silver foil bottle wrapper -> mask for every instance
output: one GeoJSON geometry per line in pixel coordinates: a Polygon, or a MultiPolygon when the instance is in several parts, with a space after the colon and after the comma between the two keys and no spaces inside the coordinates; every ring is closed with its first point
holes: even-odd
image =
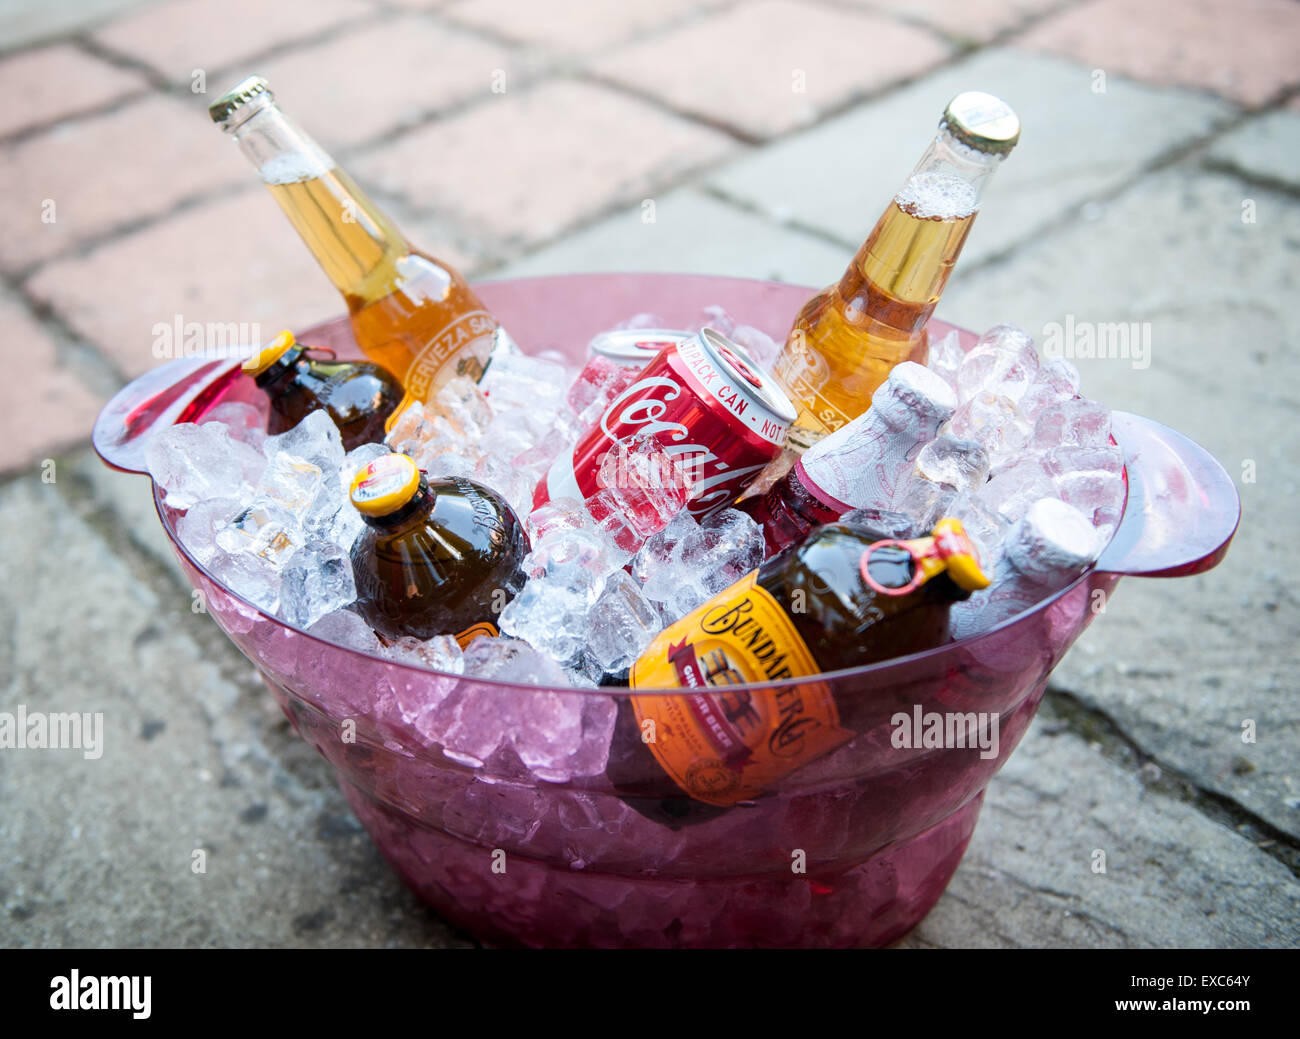
{"type": "Polygon", "coordinates": [[[802,456],[803,473],[820,491],[853,508],[888,507],[925,444],[935,437],[939,428],[958,406],[953,389],[938,375],[917,363],[905,362],[895,367],[886,381],[874,393],[870,409],[818,443],[802,456]]]}

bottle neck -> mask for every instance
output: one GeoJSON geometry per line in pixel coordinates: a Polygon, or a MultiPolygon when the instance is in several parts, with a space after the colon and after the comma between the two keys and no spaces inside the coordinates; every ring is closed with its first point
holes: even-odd
{"type": "Polygon", "coordinates": [[[227,128],[336,288],[346,296],[365,300],[374,294],[373,282],[387,273],[395,262],[410,250],[399,230],[318,144],[270,101],[266,101],[234,127],[227,128]]]}
{"type": "Polygon", "coordinates": [[[1000,161],[1000,156],[983,154],[961,144],[944,129],[936,136],[859,251],[840,284],[841,295],[856,305],[870,308],[870,318],[905,334],[919,333],[934,310],[967,237],[983,191],[1000,161]]]}

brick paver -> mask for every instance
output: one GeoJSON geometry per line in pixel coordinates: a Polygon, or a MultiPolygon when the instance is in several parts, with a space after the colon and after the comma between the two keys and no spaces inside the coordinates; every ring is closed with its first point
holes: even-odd
{"type": "Polygon", "coordinates": [[[327,147],[352,145],[425,119],[432,112],[473,96],[491,97],[495,76],[501,74],[508,88],[517,73],[509,51],[463,32],[449,30],[417,17],[404,17],[347,33],[322,44],[295,50],[284,57],[258,63],[256,71],[265,75],[285,109],[327,147]],[[339,75],[345,69],[357,70],[356,75],[339,75]]]}
{"type": "Polygon", "coordinates": [[[343,311],[342,302],[267,192],[255,187],[233,197],[196,208],[99,248],[86,256],[47,265],[28,282],[29,291],[55,308],[83,335],[98,345],[127,377],[134,377],[157,363],[152,351],[155,323],[171,324],[179,313],[185,322],[259,323],[264,340],[283,327],[297,327],[343,311]]]}
{"type": "Polygon", "coordinates": [[[1024,24],[1029,20],[1068,5],[1073,0],[845,0],[865,9],[889,12],[909,20],[929,25],[964,42],[983,42],[1024,24]]]}
{"type": "Polygon", "coordinates": [[[882,17],[786,0],[766,0],[732,9],[672,32],[613,51],[593,66],[602,75],[663,100],[675,108],[736,128],[755,137],[769,137],[812,122],[820,113],[859,94],[920,73],[942,61],[949,49],[932,34],[882,17]]]}
{"type": "Polygon", "coordinates": [[[521,4],[514,0],[464,0],[445,7],[447,17],[512,40],[544,46],[561,52],[581,52],[592,51],[633,38],[707,8],[716,7],[726,0],[711,0],[703,4],[695,0],[619,0],[615,3],[592,3],[588,0],[552,0],[546,3],[521,4]]]}
{"type": "Polygon", "coordinates": [[[1300,80],[1300,5],[1288,0],[1181,0],[1176,4],[1159,0],[1093,0],[1039,24],[1016,41],[1020,46],[1059,54],[1112,74],[1120,74],[1151,82],[1209,89],[1247,105],[1260,105],[1300,80]]]}
{"type": "Polygon", "coordinates": [[[401,195],[422,209],[455,213],[505,240],[532,242],[544,240],[618,202],[636,199],[718,159],[736,146],[725,136],[685,121],[605,87],[560,80],[511,93],[415,131],[354,164],[359,174],[384,190],[401,195]]]}
{"type": "Polygon", "coordinates": [[[67,123],[0,151],[0,222],[11,232],[0,237],[0,268],[17,271],[100,235],[166,211],[183,200],[249,176],[246,163],[207,121],[171,97],[150,96],[104,114],[67,123]]]}
{"type": "Polygon", "coordinates": [[[17,300],[0,295],[0,337],[8,346],[6,355],[14,364],[21,358],[22,368],[0,382],[0,474],[38,463],[55,451],[84,441],[103,402],[78,377],[73,370],[59,363],[55,341],[17,300]]]}
{"type": "Polygon", "coordinates": [[[210,76],[247,57],[285,47],[346,22],[362,19],[376,11],[361,0],[314,0],[307,4],[267,3],[262,0],[175,0],[141,9],[114,22],[95,34],[97,43],[153,68],[171,82],[189,82],[195,69],[203,69],[210,76]]]}
{"type": "Polygon", "coordinates": [[[26,51],[0,61],[0,96],[5,99],[0,111],[0,137],[62,119],[100,106],[145,87],[145,80],[138,73],[113,66],[71,45],[58,44],[26,51]]]}

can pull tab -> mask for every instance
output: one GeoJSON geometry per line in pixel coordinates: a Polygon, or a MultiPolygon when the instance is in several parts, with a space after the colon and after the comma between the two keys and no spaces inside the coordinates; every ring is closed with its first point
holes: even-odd
{"type": "Polygon", "coordinates": [[[972,591],[987,587],[991,580],[982,567],[977,550],[958,518],[946,517],[936,523],[931,536],[911,540],[887,539],[869,545],[860,558],[860,572],[865,583],[879,594],[898,596],[909,594],[922,584],[946,570],[957,585],[965,590],[972,591]],[[907,552],[913,559],[912,576],[906,584],[894,587],[883,585],[870,574],[869,563],[872,553],[888,546],[896,546],[907,552]]]}

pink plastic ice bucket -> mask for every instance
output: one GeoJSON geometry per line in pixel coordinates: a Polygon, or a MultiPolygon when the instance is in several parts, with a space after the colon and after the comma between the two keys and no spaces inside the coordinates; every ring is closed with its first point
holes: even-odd
{"type": "MultiPolygon", "coordinates": [[[[449,920],[492,942],[536,946],[868,946],[892,943],[917,924],[944,891],[971,837],[986,785],[1016,746],[1037,709],[1050,672],[1095,615],[1094,606],[1124,575],[1175,576],[1208,570],[1222,558],[1239,520],[1239,498],[1222,468],[1199,446],[1155,422],[1116,412],[1112,432],[1126,454],[1128,499],[1119,528],[1097,565],[1050,599],[980,636],[881,664],[819,677],[841,703],[866,700],[868,720],[853,743],[785,778],[766,797],[673,829],[630,807],[602,774],[549,783],[533,776],[509,753],[476,766],[444,756],[435,738],[415,724],[421,701],[454,685],[456,695],[498,699],[551,697],[557,709],[607,717],[621,691],[525,688],[420,670],[320,641],[256,609],[222,587],[188,554],[175,535],[176,514],[156,497],[160,519],[193,586],[205,593],[211,615],[260,672],[294,726],[336,769],[345,796],[388,861],[410,887],[449,920]],[[1000,720],[997,752],[987,757],[978,749],[899,749],[891,743],[893,715],[922,712],[995,712],[1000,720]]],[[[713,302],[779,339],[810,292],[806,288],[738,279],[680,275],[608,274],[510,280],[476,286],[483,300],[529,352],[557,348],[577,364],[590,337],[634,313],[648,311],[683,325],[713,302]]],[[[218,401],[246,394],[248,379],[220,380],[200,395],[182,388],[203,362],[177,361],[138,380],[107,407],[96,429],[95,445],[108,463],[131,470],[139,435],[152,422],[191,418],[218,401]]],[[[304,341],[356,355],[345,318],[303,333],[304,341]]],[[[754,695],[771,696],[786,683],[752,687],[754,695]]]]}

